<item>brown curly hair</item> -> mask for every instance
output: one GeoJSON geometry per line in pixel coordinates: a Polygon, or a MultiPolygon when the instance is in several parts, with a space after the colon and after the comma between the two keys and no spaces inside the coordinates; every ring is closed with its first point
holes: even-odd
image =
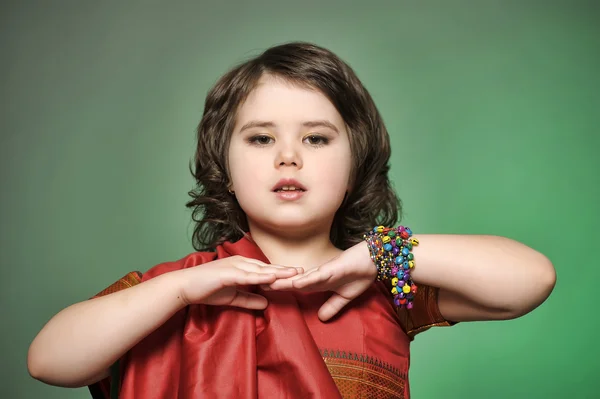
{"type": "Polygon", "coordinates": [[[352,156],[352,165],[349,191],[334,218],[330,233],[331,242],[340,249],[346,249],[362,240],[362,235],[375,224],[394,225],[401,217],[401,203],[391,186],[388,176],[391,151],[389,135],[381,117],[370,95],[349,65],[327,49],[305,42],[292,42],[269,48],[260,55],[237,66],[221,77],[207,95],[203,115],[197,130],[197,149],[190,170],[196,181],[196,187],[188,193],[192,198],[185,206],[193,210],[192,215],[195,225],[192,242],[196,251],[213,251],[214,247],[226,241],[238,241],[248,230],[246,215],[233,195],[229,194],[228,151],[231,134],[234,128],[238,108],[252,91],[263,74],[268,74],[301,86],[317,89],[329,99],[343,118],[347,128],[352,156]]]}

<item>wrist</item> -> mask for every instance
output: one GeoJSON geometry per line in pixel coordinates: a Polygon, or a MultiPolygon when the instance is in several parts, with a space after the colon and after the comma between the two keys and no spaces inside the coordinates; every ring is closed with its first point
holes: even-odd
{"type": "Polygon", "coordinates": [[[363,236],[368,245],[371,258],[377,269],[377,280],[390,280],[392,287],[391,291],[394,296],[394,303],[400,307],[406,306],[410,310],[413,306],[414,293],[416,293],[417,287],[412,280],[412,271],[415,264],[412,252],[413,247],[419,244],[418,240],[412,236],[412,232],[410,228],[402,226],[395,228],[389,228],[382,226],[376,226],[363,236]]]}
{"type": "Polygon", "coordinates": [[[189,305],[189,304],[184,294],[187,281],[184,275],[186,273],[180,273],[184,270],[179,270],[177,271],[169,272],[155,278],[156,282],[163,297],[167,299],[173,309],[174,312],[178,311],[189,305]]]}
{"type": "Polygon", "coordinates": [[[374,280],[376,279],[378,271],[376,264],[372,261],[371,253],[367,242],[363,240],[363,241],[355,246],[359,248],[359,257],[360,255],[359,261],[361,265],[366,265],[365,272],[367,277],[374,280]]]}

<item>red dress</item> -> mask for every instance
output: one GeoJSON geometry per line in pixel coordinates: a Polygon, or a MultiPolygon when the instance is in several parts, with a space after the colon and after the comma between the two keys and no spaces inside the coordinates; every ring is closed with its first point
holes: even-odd
{"type": "MultiPolygon", "coordinates": [[[[178,312],[164,324],[132,348],[121,360],[120,399],[193,398],[410,398],[408,376],[410,359],[409,345],[415,334],[434,326],[446,326],[454,324],[443,319],[437,305],[438,288],[420,286],[412,310],[395,311],[387,285],[376,281],[370,288],[348,305],[333,319],[324,323],[317,318],[317,311],[331,293],[264,292],[256,289],[268,299],[269,305],[263,312],[223,306],[192,305],[178,312]]],[[[195,252],[178,261],[159,264],[143,275],[134,271],[96,296],[105,295],[168,272],[190,267],[234,255],[239,255],[269,262],[252,239],[245,237],[235,243],[225,243],[213,252],[195,252]]],[[[89,387],[94,397],[108,398],[110,377],[89,387]]]]}

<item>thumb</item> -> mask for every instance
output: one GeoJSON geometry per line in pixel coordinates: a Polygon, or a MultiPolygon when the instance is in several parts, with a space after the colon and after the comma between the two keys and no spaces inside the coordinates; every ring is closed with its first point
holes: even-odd
{"type": "Polygon", "coordinates": [[[256,310],[261,310],[266,308],[268,304],[267,299],[260,295],[254,293],[248,292],[241,290],[237,290],[234,297],[228,306],[233,306],[247,309],[256,310]]]}
{"type": "Polygon", "coordinates": [[[318,315],[319,319],[324,322],[330,319],[338,313],[345,306],[350,302],[350,300],[334,292],[332,296],[323,304],[319,310],[318,315]]]}

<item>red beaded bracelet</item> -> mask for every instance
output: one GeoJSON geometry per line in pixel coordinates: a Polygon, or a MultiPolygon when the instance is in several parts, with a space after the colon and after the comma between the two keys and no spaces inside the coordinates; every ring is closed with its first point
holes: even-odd
{"type": "Polygon", "coordinates": [[[414,258],[412,251],[413,246],[417,246],[419,242],[416,238],[412,237],[412,232],[410,228],[402,226],[395,228],[387,228],[383,226],[377,226],[363,236],[368,244],[371,258],[377,268],[377,280],[386,280],[391,279],[391,283],[392,287],[391,291],[394,296],[394,302],[397,307],[411,309],[413,306],[413,301],[417,288],[412,279],[411,272],[415,265],[414,258]]]}

